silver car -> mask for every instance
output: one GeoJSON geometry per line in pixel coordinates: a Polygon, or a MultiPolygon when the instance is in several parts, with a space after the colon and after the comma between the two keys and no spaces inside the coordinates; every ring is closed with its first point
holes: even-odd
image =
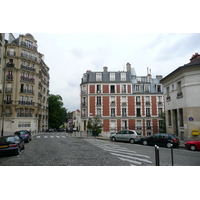
{"type": "Polygon", "coordinates": [[[137,131],[133,130],[122,130],[116,133],[111,134],[110,137],[111,141],[127,141],[133,144],[136,143],[138,143],[140,139],[141,135],[141,133],[137,131]]]}

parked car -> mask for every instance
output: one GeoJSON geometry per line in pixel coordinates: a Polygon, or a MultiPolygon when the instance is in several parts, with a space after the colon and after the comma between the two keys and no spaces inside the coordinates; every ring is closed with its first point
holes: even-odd
{"type": "Polygon", "coordinates": [[[200,140],[192,140],[190,141],[186,141],[185,143],[185,147],[190,150],[195,151],[196,150],[200,150],[200,140]]]}
{"type": "Polygon", "coordinates": [[[19,130],[21,131],[17,131],[13,134],[16,135],[17,135],[23,138],[26,143],[30,143],[28,142],[32,140],[32,137],[30,131],[24,130],[19,130]]]}
{"type": "Polygon", "coordinates": [[[178,138],[178,137],[173,134],[165,133],[157,133],[149,137],[144,137],[140,138],[140,143],[144,145],[152,145],[165,146],[169,148],[170,148],[172,144],[174,148],[175,147],[178,147],[180,143],[179,139],[178,138]]]}
{"type": "Polygon", "coordinates": [[[133,144],[135,143],[139,143],[140,137],[141,137],[141,133],[137,131],[133,130],[121,130],[121,131],[111,134],[110,137],[111,141],[125,141],[129,142],[133,144]]]}
{"type": "Polygon", "coordinates": [[[23,138],[20,137],[16,135],[9,135],[11,136],[6,136],[0,137],[0,155],[5,155],[12,154],[17,155],[19,154],[21,150],[25,148],[24,143],[24,142],[23,138]]]}

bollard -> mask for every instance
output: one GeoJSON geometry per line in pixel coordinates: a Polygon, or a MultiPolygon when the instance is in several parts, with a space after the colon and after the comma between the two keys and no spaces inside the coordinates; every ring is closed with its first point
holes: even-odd
{"type": "Polygon", "coordinates": [[[171,144],[171,156],[172,162],[172,166],[174,166],[173,153],[173,144],[171,144]]]}
{"type": "Polygon", "coordinates": [[[156,166],[160,166],[159,153],[159,146],[155,145],[155,158],[156,166]]]}

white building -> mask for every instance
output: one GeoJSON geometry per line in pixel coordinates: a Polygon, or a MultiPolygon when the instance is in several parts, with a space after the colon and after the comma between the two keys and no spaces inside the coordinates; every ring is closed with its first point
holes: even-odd
{"type": "Polygon", "coordinates": [[[186,140],[199,139],[200,125],[200,56],[197,52],[190,60],[190,63],[184,65],[178,68],[162,79],[161,82],[165,89],[165,104],[166,120],[167,132],[176,134],[181,140],[186,140]]]}

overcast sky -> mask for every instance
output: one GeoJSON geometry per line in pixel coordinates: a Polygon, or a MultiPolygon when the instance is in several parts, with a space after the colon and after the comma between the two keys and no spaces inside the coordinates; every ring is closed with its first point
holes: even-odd
{"type": "MultiPolygon", "coordinates": [[[[104,66],[107,66],[109,71],[115,71],[124,70],[127,62],[131,63],[132,67],[134,67],[137,75],[147,75],[147,68],[151,69],[152,76],[161,75],[165,76],[180,66],[186,64],[194,53],[200,53],[200,34],[197,34],[199,12],[196,0],[192,0],[188,3],[175,0],[162,1],[156,0],[149,1],[147,0],[134,1],[128,0],[119,1],[105,0],[87,0],[83,1],[79,0],[57,0],[56,3],[35,0],[31,7],[27,9],[26,0],[21,0],[16,1],[10,0],[9,12],[13,14],[10,20],[7,18],[1,21],[1,27],[6,27],[4,32],[11,33],[16,37],[20,34],[31,33],[38,42],[38,51],[45,55],[45,61],[50,70],[50,93],[62,95],[64,105],[70,112],[80,108],[80,85],[82,76],[87,70],[98,71],[102,71],[104,66]]],[[[8,14],[7,3],[1,11],[4,16],[8,14]]]]}
{"type": "MultiPolygon", "coordinates": [[[[140,33],[123,33],[119,34],[113,33],[35,33],[31,33],[37,41],[39,52],[45,54],[45,62],[50,69],[50,94],[58,94],[62,96],[64,105],[70,112],[80,108],[80,85],[82,76],[87,70],[98,71],[103,71],[103,67],[107,66],[109,71],[113,71],[126,70],[126,64],[128,61],[135,70],[137,75],[147,75],[147,68],[151,69],[152,76],[161,75],[165,76],[177,68],[189,62],[189,60],[194,53],[200,53],[200,34],[196,33],[191,34],[183,33],[156,34],[148,33],[138,34],[140,33]]],[[[14,33],[15,38],[20,34],[27,34],[25,33],[14,33]]]]}

